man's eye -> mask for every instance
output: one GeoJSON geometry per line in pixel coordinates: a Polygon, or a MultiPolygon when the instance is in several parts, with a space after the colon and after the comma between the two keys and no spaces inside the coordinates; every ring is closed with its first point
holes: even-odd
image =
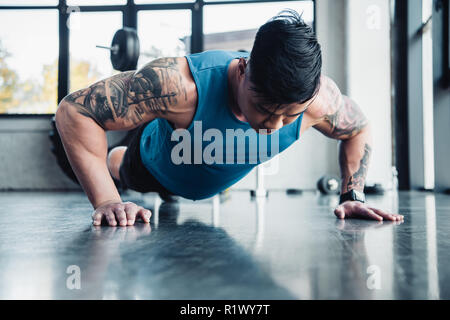
{"type": "Polygon", "coordinates": [[[256,106],[254,108],[258,113],[263,114],[264,112],[260,107],[256,106]]]}
{"type": "Polygon", "coordinates": [[[291,115],[286,115],[286,117],[294,118],[295,117],[301,116],[305,111],[297,114],[291,115]]]}
{"type": "Polygon", "coordinates": [[[255,105],[254,107],[259,113],[264,114],[268,114],[269,112],[265,109],[258,105],[255,105]]]}

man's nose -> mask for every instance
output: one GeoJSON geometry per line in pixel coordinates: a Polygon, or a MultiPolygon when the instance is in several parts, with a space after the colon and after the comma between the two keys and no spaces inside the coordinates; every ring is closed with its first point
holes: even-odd
{"type": "Polygon", "coordinates": [[[283,127],[283,121],[281,116],[277,117],[272,117],[267,123],[268,133],[270,134],[274,133],[283,127]]]}

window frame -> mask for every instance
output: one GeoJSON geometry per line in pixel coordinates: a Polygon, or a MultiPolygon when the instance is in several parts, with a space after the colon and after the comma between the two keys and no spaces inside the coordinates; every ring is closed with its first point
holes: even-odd
{"type": "MultiPolygon", "coordinates": [[[[58,10],[59,49],[58,58],[58,89],[57,87],[58,104],[69,92],[69,79],[70,75],[69,60],[69,49],[70,31],[67,24],[70,14],[69,8],[75,8],[81,12],[96,12],[117,11],[122,12],[123,27],[130,27],[137,30],[137,17],[139,11],[156,10],[181,10],[179,9],[191,10],[191,53],[194,53],[203,51],[204,34],[203,33],[203,8],[207,6],[258,3],[300,1],[313,1],[313,28],[316,29],[316,0],[226,0],[211,2],[204,0],[197,0],[193,2],[141,4],[135,4],[133,0],[127,0],[126,4],[120,5],[96,5],[68,6],[66,0],[59,0],[57,5],[0,5],[0,10],[58,10]]],[[[2,113],[0,118],[52,118],[55,114],[8,114],[2,113]]]]}

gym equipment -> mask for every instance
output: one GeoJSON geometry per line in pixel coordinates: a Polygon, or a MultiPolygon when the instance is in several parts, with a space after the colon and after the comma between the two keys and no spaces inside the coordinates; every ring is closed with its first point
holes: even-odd
{"type": "MultiPolygon", "coordinates": [[[[337,176],[331,175],[325,175],[320,178],[317,184],[317,187],[321,193],[326,195],[335,194],[339,194],[341,185],[340,180],[337,176]]],[[[381,184],[375,184],[373,185],[366,185],[364,188],[364,194],[383,195],[385,191],[381,184]]],[[[287,194],[293,194],[289,189],[287,194]]]]}
{"type": "Polygon", "coordinates": [[[257,187],[256,190],[252,190],[250,191],[251,195],[251,197],[257,197],[255,198],[264,197],[268,197],[268,192],[264,187],[264,169],[262,165],[258,165],[256,169],[256,183],[257,187]]]}
{"type": "Polygon", "coordinates": [[[341,185],[340,180],[341,179],[336,176],[332,175],[325,175],[319,179],[317,185],[317,187],[322,194],[328,195],[335,194],[339,194],[341,185]]]}
{"type": "Polygon", "coordinates": [[[104,49],[110,50],[110,56],[113,68],[119,71],[127,71],[136,69],[140,53],[140,45],[138,36],[136,30],[128,27],[124,27],[124,28],[117,31],[114,36],[110,47],[97,45],[96,47],[104,49]]]}
{"type": "Polygon", "coordinates": [[[170,194],[164,192],[160,192],[159,195],[159,196],[164,202],[173,203],[177,203],[179,201],[180,197],[170,194]]]}
{"type": "Polygon", "coordinates": [[[194,204],[190,203],[190,201],[185,201],[181,199],[180,201],[167,201],[161,197],[161,193],[159,196],[148,198],[143,198],[145,202],[151,203],[147,200],[153,199],[153,203],[152,216],[155,229],[158,228],[159,220],[160,208],[165,205],[166,207],[169,206],[175,210],[179,210],[180,206],[188,206],[195,205],[196,209],[199,206],[210,206],[211,210],[211,225],[215,227],[220,227],[220,205],[222,202],[220,198],[220,195],[216,195],[209,199],[203,200],[194,204]]]}
{"type": "Polygon", "coordinates": [[[291,195],[293,196],[298,195],[302,195],[303,191],[300,189],[295,189],[291,188],[293,189],[287,189],[286,191],[287,195],[291,195]]]}
{"type": "Polygon", "coordinates": [[[379,195],[383,195],[385,190],[384,189],[381,185],[382,184],[375,184],[373,185],[366,185],[364,188],[364,193],[367,194],[379,195]]]}

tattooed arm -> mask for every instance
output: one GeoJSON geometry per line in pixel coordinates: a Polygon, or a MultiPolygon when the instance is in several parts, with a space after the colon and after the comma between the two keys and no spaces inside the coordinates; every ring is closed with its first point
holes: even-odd
{"type": "Polygon", "coordinates": [[[168,58],[156,60],[146,65],[140,70],[121,73],[96,83],[87,88],[78,91],[66,96],[60,104],[56,114],[56,123],[69,160],[76,175],[94,208],[110,203],[121,202],[120,196],[111,177],[106,163],[107,155],[107,143],[105,131],[110,130],[129,130],[159,117],[170,119],[186,108],[185,103],[187,99],[186,82],[179,65],[185,58],[168,58]]]}
{"type": "Polygon", "coordinates": [[[179,62],[177,58],[164,58],[151,62],[138,71],[124,72],[96,83],[85,89],[80,90],[65,97],[61,104],[71,106],[80,114],[93,120],[101,127],[106,130],[128,130],[159,117],[163,117],[175,112],[175,107],[179,101],[187,101],[187,94],[181,73],[178,66],[179,62]]]}
{"type": "MultiPolygon", "coordinates": [[[[316,98],[308,111],[309,117],[313,119],[312,124],[315,128],[330,138],[341,140],[339,152],[339,160],[341,171],[342,184],[341,191],[342,194],[352,190],[363,191],[371,155],[372,149],[372,139],[370,126],[368,121],[357,104],[350,98],[342,94],[334,81],[326,77],[322,77],[320,90],[316,98]]],[[[336,208],[335,213],[337,217],[341,219],[348,218],[361,218],[379,220],[386,219],[396,221],[400,221],[404,217],[397,215],[389,214],[381,210],[366,205],[359,202],[346,202],[336,208]]]]}
{"type": "Polygon", "coordinates": [[[314,127],[325,135],[331,138],[341,140],[339,155],[339,161],[341,169],[342,183],[341,193],[345,193],[352,189],[363,191],[371,153],[371,140],[370,129],[368,121],[358,106],[353,100],[342,94],[334,81],[326,77],[322,77],[321,82],[321,86],[318,96],[314,102],[310,112],[313,112],[317,120],[314,124],[314,127]]]}

